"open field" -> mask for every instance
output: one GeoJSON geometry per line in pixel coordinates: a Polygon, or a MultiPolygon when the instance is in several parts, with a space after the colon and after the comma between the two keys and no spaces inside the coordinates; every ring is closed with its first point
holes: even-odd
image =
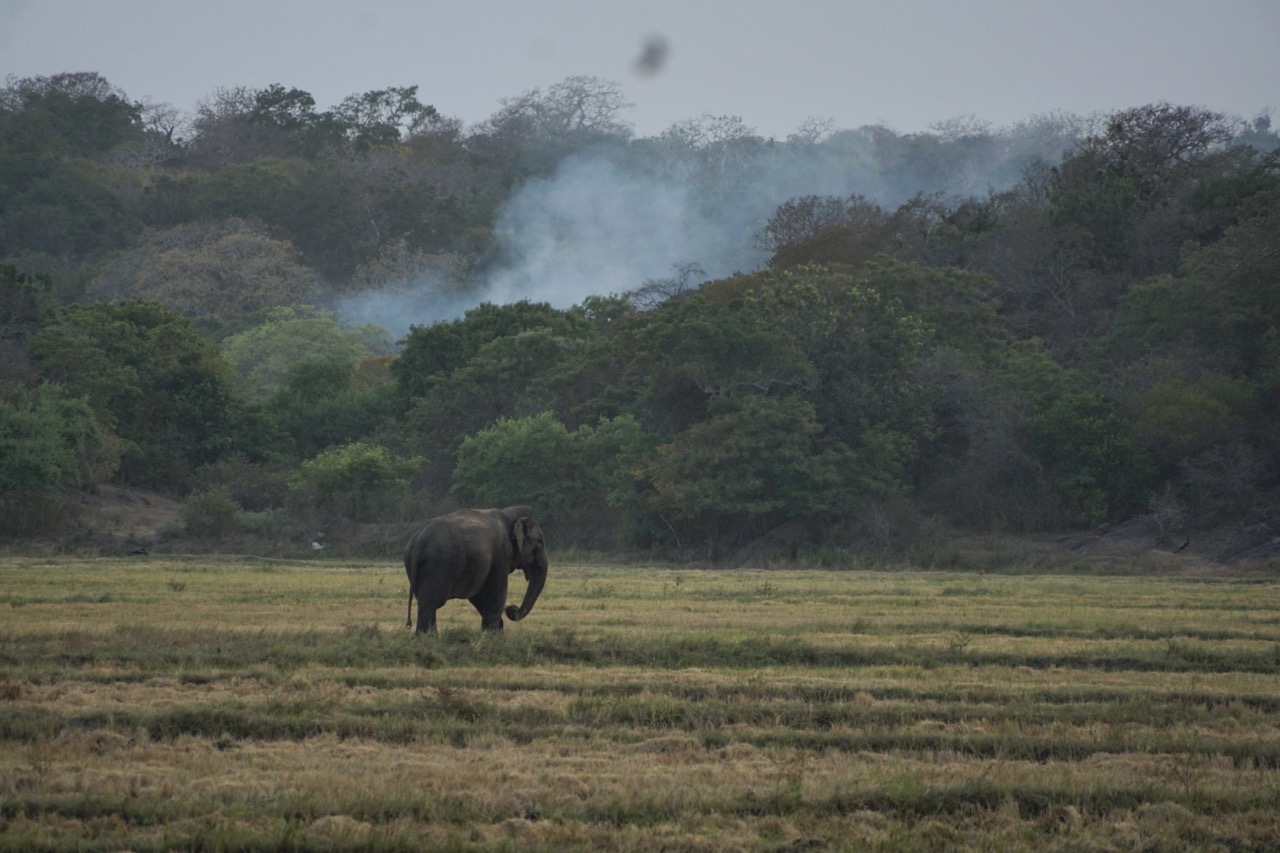
{"type": "Polygon", "coordinates": [[[1146,577],[889,572],[719,571],[558,566],[552,576],[534,614],[499,636],[481,635],[471,606],[453,601],[441,613],[441,638],[416,638],[403,628],[407,585],[399,565],[292,564],[226,560],[5,560],[0,563],[0,850],[804,849],[1280,849],[1280,578],[1146,577]]]}

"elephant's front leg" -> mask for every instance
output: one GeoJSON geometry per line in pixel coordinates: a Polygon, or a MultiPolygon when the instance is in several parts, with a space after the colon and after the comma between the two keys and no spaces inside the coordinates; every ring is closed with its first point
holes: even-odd
{"type": "Polygon", "coordinates": [[[502,606],[502,601],[495,602],[482,594],[469,599],[481,616],[482,620],[482,630],[489,631],[503,631],[502,606]]]}
{"type": "Polygon", "coordinates": [[[490,571],[486,580],[478,593],[468,599],[480,614],[482,619],[482,631],[503,631],[502,613],[506,601],[509,572],[496,569],[490,571]]]}

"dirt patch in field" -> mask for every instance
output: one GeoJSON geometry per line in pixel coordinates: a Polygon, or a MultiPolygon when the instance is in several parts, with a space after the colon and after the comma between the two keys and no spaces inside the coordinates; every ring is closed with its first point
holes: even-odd
{"type": "Polygon", "coordinates": [[[154,538],[160,531],[177,525],[181,504],[179,500],[154,492],[101,484],[93,493],[79,493],[76,501],[81,505],[86,526],[103,535],[123,539],[131,538],[147,539],[154,538]]]}
{"type": "Polygon", "coordinates": [[[1280,561],[1280,525],[1271,522],[1259,521],[1242,525],[1238,528],[1228,532],[1224,539],[1218,559],[1226,563],[1235,563],[1249,561],[1280,561]]]}
{"type": "MultiPolygon", "coordinates": [[[[1143,553],[1158,546],[1157,537],[1144,518],[1136,518],[1120,524],[1104,526],[1080,538],[1071,545],[1071,550],[1077,553],[1104,556],[1117,556],[1143,553]]],[[[1168,550],[1178,550],[1183,547],[1181,543],[1168,550]]]]}
{"type": "Polygon", "coordinates": [[[1094,556],[1125,556],[1159,552],[1190,555],[1222,565],[1237,565],[1243,563],[1268,563],[1280,560],[1280,526],[1265,520],[1252,520],[1205,530],[1189,531],[1174,542],[1162,541],[1143,517],[1119,524],[1107,526],[1075,539],[1070,544],[1071,550],[1078,554],[1094,556]]]}

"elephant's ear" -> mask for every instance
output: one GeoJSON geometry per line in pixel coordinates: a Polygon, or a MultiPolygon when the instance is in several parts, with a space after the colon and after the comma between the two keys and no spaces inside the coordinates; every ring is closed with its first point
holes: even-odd
{"type": "Polygon", "coordinates": [[[512,537],[516,555],[521,552],[525,538],[527,537],[530,520],[528,517],[521,517],[515,522],[512,532],[512,537]]]}

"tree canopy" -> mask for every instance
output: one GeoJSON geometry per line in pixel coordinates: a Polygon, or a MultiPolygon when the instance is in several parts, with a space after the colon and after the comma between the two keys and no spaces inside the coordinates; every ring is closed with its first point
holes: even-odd
{"type": "MultiPolygon", "coordinates": [[[[783,141],[762,138],[735,116],[704,115],[637,139],[617,85],[585,76],[520,94],[473,128],[440,114],[410,85],[353,94],[325,110],[304,90],[281,84],[215,90],[192,115],[133,100],[96,73],[5,80],[0,96],[0,502],[9,535],[27,534],[71,511],[68,494],[109,482],[191,496],[191,530],[227,536],[251,516],[278,529],[385,522],[459,503],[533,503],[567,541],[720,558],[781,524],[805,530],[815,545],[844,547],[933,520],[973,529],[1050,530],[1121,520],[1160,510],[1184,528],[1280,510],[1280,253],[1280,140],[1262,117],[1249,123],[1200,108],[1155,103],[1088,120],[1048,115],[1008,129],[957,119],[918,135],[813,122],[783,141]],[[662,185],[666,194],[642,219],[583,233],[684,235],[707,256],[672,260],[673,278],[642,274],[627,289],[554,304],[509,282],[559,289],[568,273],[546,264],[520,279],[497,275],[547,249],[511,238],[538,195],[561,191],[573,164],[593,163],[592,177],[662,185]],[[380,303],[407,331],[400,339],[345,312],[362,300],[380,303]]],[[[555,202],[588,218],[615,215],[576,195],[555,202]]],[[[560,216],[537,240],[566,241],[577,220],[560,216]]],[[[584,246],[585,268],[605,278],[597,248],[584,246]]]]}

